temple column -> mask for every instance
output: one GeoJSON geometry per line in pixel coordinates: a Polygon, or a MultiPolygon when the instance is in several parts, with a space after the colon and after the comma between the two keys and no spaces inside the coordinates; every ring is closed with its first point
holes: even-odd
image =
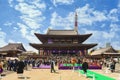
{"type": "Polygon", "coordinates": [[[40,50],[39,48],[38,53],[40,56],[40,50]]]}
{"type": "Polygon", "coordinates": [[[43,55],[42,53],[43,57],[45,55],[45,51],[43,49],[43,55]]]}
{"type": "Polygon", "coordinates": [[[43,55],[43,49],[40,49],[40,55],[43,55]]]}
{"type": "Polygon", "coordinates": [[[87,53],[87,49],[84,50],[85,54],[85,55],[89,55],[87,53]]]}
{"type": "Polygon", "coordinates": [[[44,55],[46,56],[47,55],[47,51],[44,51],[44,55]]]}

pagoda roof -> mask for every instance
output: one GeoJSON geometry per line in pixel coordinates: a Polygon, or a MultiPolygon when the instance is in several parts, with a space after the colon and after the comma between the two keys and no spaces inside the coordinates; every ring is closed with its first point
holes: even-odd
{"type": "Polygon", "coordinates": [[[89,38],[92,34],[84,34],[80,35],[82,34],[72,35],[55,35],[51,34],[53,35],[43,34],[35,33],[35,34],[40,41],[44,43],[45,42],[49,39],[78,39],[80,43],[84,42],[85,40],[89,38]]]}
{"type": "Polygon", "coordinates": [[[89,49],[97,45],[98,44],[40,44],[30,43],[31,46],[38,50],[41,48],[44,49],[50,49],[48,50],[57,49],[69,49],[73,50],[74,49],[78,50],[82,49],[80,50],[85,49],[89,49]]]}
{"type": "Polygon", "coordinates": [[[79,33],[77,31],[73,30],[56,30],[48,29],[47,34],[48,35],[77,35],[79,33]]]}
{"type": "Polygon", "coordinates": [[[21,52],[26,51],[25,48],[24,48],[22,43],[9,43],[9,44],[5,46],[0,48],[0,52],[6,52],[13,51],[17,51],[21,52]]]}

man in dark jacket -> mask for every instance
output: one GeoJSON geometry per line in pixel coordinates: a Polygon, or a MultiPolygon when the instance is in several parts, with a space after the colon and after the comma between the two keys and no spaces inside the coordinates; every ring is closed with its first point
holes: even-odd
{"type": "Polygon", "coordinates": [[[87,73],[88,65],[87,61],[84,59],[82,65],[82,69],[84,72],[85,75],[87,73]]]}
{"type": "Polygon", "coordinates": [[[21,59],[17,64],[17,74],[23,74],[25,65],[23,61],[21,59]]]}

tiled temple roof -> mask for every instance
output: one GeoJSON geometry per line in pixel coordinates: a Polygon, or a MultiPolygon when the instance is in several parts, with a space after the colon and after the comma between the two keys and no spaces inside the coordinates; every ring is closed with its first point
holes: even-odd
{"type": "Polygon", "coordinates": [[[47,34],[48,35],[77,35],[78,33],[74,30],[52,30],[48,29],[47,34]]]}
{"type": "Polygon", "coordinates": [[[108,54],[113,54],[111,53],[115,54],[119,52],[112,48],[114,47],[111,46],[109,47],[103,48],[96,50],[91,53],[91,55],[95,55],[108,54]]]}
{"type": "Polygon", "coordinates": [[[20,52],[25,51],[26,51],[25,48],[24,48],[22,43],[9,43],[9,44],[5,46],[0,48],[0,52],[7,51],[22,51],[20,52]]]}

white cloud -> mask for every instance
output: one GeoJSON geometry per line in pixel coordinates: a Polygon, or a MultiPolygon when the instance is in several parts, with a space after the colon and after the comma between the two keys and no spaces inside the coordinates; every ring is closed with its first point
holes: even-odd
{"type": "Polygon", "coordinates": [[[38,53],[38,50],[35,49],[28,44],[24,44],[26,50],[29,51],[35,52],[38,53]]]}
{"type": "Polygon", "coordinates": [[[28,27],[25,25],[21,23],[17,23],[17,24],[20,28],[20,30],[22,34],[22,36],[24,36],[25,38],[26,34],[28,34],[27,29],[28,27]]]}
{"type": "Polygon", "coordinates": [[[16,43],[14,40],[10,39],[9,38],[8,43],[16,43]]]}
{"type": "Polygon", "coordinates": [[[29,41],[31,43],[41,43],[35,35],[26,35],[26,37],[29,41]]]}
{"type": "Polygon", "coordinates": [[[89,33],[93,33],[92,37],[93,39],[91,40],[96,40],[97,42],[100,41],[100,42],[103,41],[103,43],[105,39],[106,41],[109,40],[110,40],[115,37],[115,32],[110,32],[102,31],[94,30],[90,30],[84,29],[84,31],[86,34],[89,33]]]}
{"type": "Polygon", "coordinates": [[[4,23],[4,25],[9,27],[12,26],[13,22],[8,22],[4,23]]]}
{"type": "Polygon", "coordinates": [[[32,4],[24,3],[26,2],[19,3],[19,4],[15,6],[15,9],[21,13],[22,15],[21,14],[20,18],[24,23],[25,24],[30,28],[33,29],[37,29],[41,27],[43,25],[39,24],[44,20],[45,20],[45,18],[42,13],[43,9],[47,8],[46,7],[45,3],[40,2],[40,0],[36,0],[32,2],[28,2],[32,4]]]}
{"type": "Polygon", "coordinates": [[[115,32],[102,32],[103,39],[111,39],[115,37],[115,32]]]}
{"type": "Polygon", "coordinates": [[[44,29],[43,32],[43,34],[46,34],[48,30],[49,29],[44,29]]]}
{"type": "Polygon", "coordinates": [[[0,47],[2,47],[6,45],[7,44],[5,40],[6,38],[6,33],[2,31],[1,27],[0,29],[0,47]]]}
{"type": "Polygon", "coordinates": [[[96,47],[105,47],[105,44],[109,42],[111,45],[117,49],[120,49],[119,45],[120,45],[119,39],[120,39],[119,35],[115,32],[113,31],[108,31],[110,32],[103,31],[93,30],[81,29],[86,33],[84,34],[92,33],[93,34],[88,40],[87,39],[85,43],[98,43],[98,46],[96,47]]]}
{"type": "MultiPolygon", "coordinates": [[[[95,10],[94,9],[89,7],[89,4],[86,4],[86,5],[80,8],[76,9],[76,10],[78,14],[78,24],[81,25],[87,25],[91,26],[93,23],[97,22],[101,22],[107,20],[108,20],[108,18],[104,11],[102,12],[95,10]]],[[[67,15],[69,16],[64,17],[64,18],[60,16],[55,12],[53,12],[51,20],[51,26],[56,27],[60,26],[61,27],[65,29],[66,28],[70,28],[74,26],[74,17],[75,13],[73,12],[71,12],[67,15]],[[70,27],[65,27],[68,26],[70,27]]]]}
{"type": "Polygon", "coordinates": [[[53,8],[54,7],[49,7],[49,10],[52,10],[53,8]]]}
{"type": "Polygon", "coordinates": [[[13,27],[14,31],[17,31],[18,29],[18,27],[13,27]]]}
{"type": "Polygon", "coordinates": [[[20,28],[20,32],[22,33],[23,38],[27,39],[29,42],[34,43],[38,43],[36,42],[40,43],[40,42],[36,37],[34,34],[34,33],[39,31],[35,30],[29,30],[29,28],[25,25],[21,23],[17,23],[17,24],[20,28]],[[34,40],[33,41],[33,39],[34,39],[34,40]]]}
{"type": "Polygon", "coordinates": [[[43,0],[34,0],[33,2],[29,2],[31,3],[37,7],[38,8],[42,10],[44,10],[46,8],[46,4],[44,2],[40,2],[43,0]]]}
{"type": "Polygon", "coordinates": [[[112,23],[110,25],[110,31],[113,32],[119,32],[120,30],[120,25],[112,23]]]}
{"type": "Polygon", "coordinates": [[[107,16],[106,16],[104,11],[102,12],[95,10],[92,8],[90,8],[89,4],[86,4],[86,5],[80,8],[76,9],[77,13],[78,13],[78,17],[79,21],[80,24],[91,25],[96,22],[99,22],[107,20],[107,16]]]}
{"type": "Polygon", "coordinates": [[[114,43],[113,41],[111,45],[113,45],[113,48],[117,50],[120,50],[120,42],[118,41],[114,41],[114,43]]]}
{"type": "MultiPolygon", "coordinates": [[[[118,17],[119,13],[118,14],[118,9],[112,9],[107,15],[107,12],[105,11],[100,11],[96,10],[93,8],[91,8],[89,4],[87,4],[84,6],[76,9],[76,10],[78,14],[78,23],[79,25],[83,25],[90,26],[94,24],[92,23],[102,22],[104,21],[117,22],[119,21],[118,17]]],[[[52,28],[55,27],[63,27],[64,29],[68,28],[66,27],[68,24],[69,28],[70,28],[74,26],[74,12],[71,12],[67,15],[69,16],[63,17],[58,14],[59,13],[53,12],[51,20],[51,24],[52,28]]],[[[104,25],[100,26],[103,27],[104,27],[104,25]]]]}
{"type": "Polygon", "coordinates": [[[42,15],[41,11],[37,10],[39,9],[35,10],[37,8],[33,5],[30,5],[26,3],[19,3],[19,4],[15,6],[15,9],[21,12],[22,14],[27,15],[31,18],[40,16],[41,15],[42,15]]]}
{"type": "Polygon", "coordinates": [[[37,20],[30,18],[26,16],[21,16],[21,18],[28,27],[32,29],[36,29],[40,28],[41,24],[39,24],[39,20],[37,23],[37,20]]]}
{"type": "Polygon", "coordinates": [[[108,15],[108,18],[112,21],[110,22],[115,22],[119,21],[118,16],[118,9],[114,9],[110,10],[110,11],[108,15]]]}
{"type": "Polygon", "coordinates": [[[56,6],[58,5],[56,4],[65,4],[66,5],[74,3],[74,0],[51,0],[55,7],[56,6]]]}
{"type": "Polygon", "coordinates": [[[8,2],[10,5],[10,7],[13,7],[13,3],[12,5],[13,0],[8,0],[8,2]]]}
{"type": "Polygon", "coordinates": [[[69,16],[65,18],[63,18],[60,16],[55,12],[52,14],[51,22],[50,22],[52,27],[54,28],[55,27],[61,27],[65,29],[66,29],[70,28],[72,24],[71,20],[68,20],[72,17],[70,16],[69,16]]]}
{"type": "Polygon", "coordinates": [[[29,43],[38,43],[36,42],[40,43],[40,42],[34,34],[36,32],[40,32],[39,30],[42,25],[41,23],[42,23],[44,19],[45,21],[45,17],[43,16],[43,12],[46,8],[46,4],[41,0],[31,0],[33,1],[25,0],[17,0],[17,4],[15,4],[14,5],[13,0],[9,0],[9,4],[13,6],[10,6],[13,8],[20,13],[21,13],[21,16],[19,16],[21,20],[21,22],[16,22],[18,26],[18,28],[14,27],[14,30],[16,30],[20,28],[19,32],[20,31],[22,36],[24,39],[29,41],[29,43]]]}
{"type": "Polygon", "coordinates": [[[19,2],[24,2],[26,0],[15,0],[19,2]]]}

